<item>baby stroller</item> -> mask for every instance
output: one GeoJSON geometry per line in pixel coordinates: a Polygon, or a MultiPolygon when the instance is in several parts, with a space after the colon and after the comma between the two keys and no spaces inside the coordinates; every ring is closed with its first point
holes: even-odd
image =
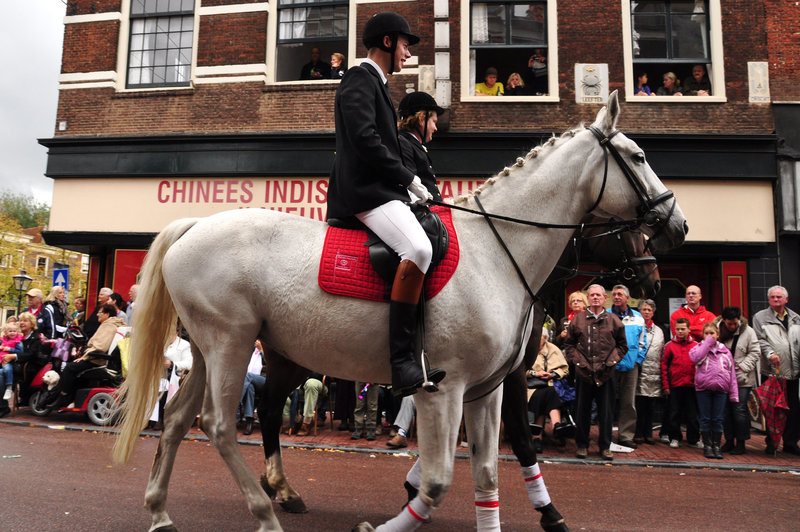
{"type": "MultiPolygon", "coordinates": [[[[553,435],[558,445],[563,447],[566,443],[566,439],[574,437],[575,427],[573,415],[576,394],[575,389],[566,378],[560,380],[556,375],[553,380],[552,392],[548,392],[557,395],[560,405],[558,409],[561,415],[561,421],[555,424],[553,428],[553,435]]],[[[542,410],[542,406],[538,406],[538,412],[528,409],[528,418],[531,431],[534,437],[540,437],[544,431],[544,426],[536,423],[536,419],[550,410],[542,410]]],[[[528,388],[548,387],[547,383],[535,377],[530,377],[528,380],[528,388]]],[[[531,403],[534,403],[535,393],[531,403]]]]}

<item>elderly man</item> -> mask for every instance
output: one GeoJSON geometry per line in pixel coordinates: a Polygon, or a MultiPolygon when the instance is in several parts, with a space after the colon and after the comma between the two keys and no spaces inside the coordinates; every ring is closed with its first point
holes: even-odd
{"type": "Polygon", "coordinates": [[[686,300],[686,304],[682,306],[671,315],[670,321],[672,336],[675,337],[675,323],[678,318],[683,317],[688,319],[690,324],[690,334],[694,341],[699,342],[703,340],[702,330],[706,323],[713,322],[716,318],[715,314],[709,311],[701,304],[702,294],[700,288],[694,284],[687,287],[685,295],[686,300]]]}
{"type": "Polygon", "coordinates": [[[133,326],[133,320],[135,308],[135,303],[138,292],[139,284],[133,284],[129,290],[129,300],[127,306],[126,312],[128,320],[128,325],[133,326]]]}
{"type": "Polygon", "coordinates": [[[637,415],[635,407],[635,397],[639,374],[639,369],[646,356],[646,336],[644,319],[640,313],[627,305],[630,295],[629,290],[625,285],[619,284],[612,288],[613,306],[607,310],[617,316],[625,327],[628,348],[624,357],[617,365],[615,373],[615,380],[619,402],[618,437],[618,444],[636,449],[637,444],[633,442],[636,427],[637,415]]]}
{"type": "Polygon", "coordinates": [[[97,305],[90,316],[85,321],[83,327],[83,331],[86,338],[91,338],[96,332],[100,325],[98,318],[98,312],[100,308],[107,303],[111,303],[110,298],[113,292],[111,288],[104,287],[100,289],[98,294],[97,305]]]}
{"type": "Polygon", "coordinates": [[[598,441],[600,456],[606,460],[613,460],[613,455],[610,449],[612,430],[615,395],[613,379],[616,365],[628,353],[628,348],[624,325],[616,315],[605,311],[604,304],[607,298],[605,288],[597,284],[593,284],[588,289],[589,306],[586,311],[575,315],[569,325],[564,347],[566,358],[575,365],[576,400],[577,404],[576,421],[577,458],[586,458],[588,454],[589,433],[591,421],[591,410],[592,400],[596,400],[599,412],[598,419],[599,428],[598,441]]]}
{"type": "MultiPolygon", "coordinates": [[[[800,401],[798,397],[800,373],[800,315],[787,307],[789,295],[787,290],[781,286],[773,286],[767,291],[769,308],[760,311],[753,316],[753,327],[758,338],[762,356],[768,360],[773,370],[786,380],[786,395],[789,408],[786,426],[783,436],[783,451],[790,454],[800,455],[798,444],[800,437],[800,401]]],[[[774,454],[775,450],[771,439],[767,436],[767,446],[765,450],[768,454],[774,454]]]]}
{"type": "Polygon", "coordinates": [[[26,294],[28,301],[28,307],[24,312],[29,312],[34,315],[38,317],[42,309],[44,296],[42,291],[37,288],[31,288],[26,294]]]}

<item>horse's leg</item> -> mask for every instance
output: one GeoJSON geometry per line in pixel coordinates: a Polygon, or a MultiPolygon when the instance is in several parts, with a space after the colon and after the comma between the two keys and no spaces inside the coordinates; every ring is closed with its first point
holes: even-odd
{"type": "Polygon", "coordinates": [[[529,499],[534,508],[542,514],[540,522],[543,529],[547,531],[562,532],[568,530],[564,520],[551,501],[540,470],[532,440],[532,436],[527,418],[527,399],[526,390],[525,367],[521,365],[506,377],[503,384],[503,395],[501,413],[506,435],[510,440],[513,452],[517,457],[521,465],[522,473],[529,499]]]}
{"type": "Polygon", "coordinates": [[[165,509],[169,481],[178,447],[183,437],[189,430],[202,405],[205,386],[206,369],[204,359],[193,344],[193,367],[177,393],[167,404],[163,421],[164,427],[154,460],[145,494],[145,507],[150,511],[152,518],[151,531],[171,531],[175,529],[165,509]]]}
{"type": "Polygon", "coordinates": [[[500,530],[499,503],[497,472],[498,450],[498,441],[502,395],[503,388],[499,387],[484,397],[464,404],[464,416],[468,437],[471,467],[475,493],[475,505],[478,532],[500,530]]]}
{"type": "MultiPolygon", "coordinates": [[[[271,501],[242,455],[237,440],[235,410],[240,401],[248,359],[244,355],[237,358],[229,355],[240,353],[247,353],[252,345],[252,340],[243,341],[235,339],[218,338],[217,344],[213,349],[214,353],[206,353],[207,377],[207,386],[200,427],[205,431],[230,470],[237,485],[245,497],[249,510],[260,523],[259,532],[282,530],[273,510],[271,501]]],[[[236,338],[249,338],[243,330],[236,338]]]]}
{"type": "Polygon", "coordinates": [[[307,509],[301,497],[290,485],[284,471],[282,463],[279,435],[282,419],[282,413],[286,399],[289,393],[303,382],[310,372],[306,369],[273,352],[267,352],[267,378],[258,406],[258,410],[265,455],[265,472],[261,479],[262,487],[271,498],[277,498],[282,508],[289,513],[306,513],[307,509]]]}
{"type": "Polygon", "coordinates": [[[397,516],[374,529],[366,522],[357,525],[353,530],[360,532],[375,530],[379,532],[409,532],[417,529],[429,518],[432,511],[444,498],[451,485],[455,447],[462,410],[463,389],[456,387],[452,381],[441,387],[439,392],[430,394],[420,392],[416,394],[418,438],[422,472],[422,485],[419,492],[403,509],[397,516]]]}

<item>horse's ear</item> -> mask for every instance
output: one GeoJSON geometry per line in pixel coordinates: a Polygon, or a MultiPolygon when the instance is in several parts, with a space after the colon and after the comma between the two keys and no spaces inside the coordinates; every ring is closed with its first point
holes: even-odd
{"type": "Polygon", "coordinates": [[[615,130],[620,111],[620,107],[618,99],[618,91],[614,90],[609,96],[607,106],[604,123],[605,131],[609,133],[615,130]]]}

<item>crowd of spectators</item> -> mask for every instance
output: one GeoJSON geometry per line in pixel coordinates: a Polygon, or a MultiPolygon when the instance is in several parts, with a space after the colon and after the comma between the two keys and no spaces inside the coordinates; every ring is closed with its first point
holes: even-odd
{"type": "MultiPolygon", "coordinates": [[[[707,458],[721,458],[723,453],[744,454],[751,435],[748,400],[754,389],[771,374],[785,380],[789,407],[782,452],[800,456],[800,403],[797,392],[800,375],[800,315],[788,308],[788,292],[779,285],[768,289],[769,307],[754,314],[751,326],[738,307],[724,307],[719,317],[704,307],[700,287],[688,285],[684,304],[670,315],[669,331],[654,323],[655,301],[641,300],[636,310],[629,306],[630,291],[622,284],[611,290],[612,304],[606,307],[606,288],[591,284],[586,292],[574,292],[568,296],[569,313],[558,323],[543,329],[537,359],[528,371],[528,406],[532,427],[542,427],[533,442],[540,453],[549,421],[551,440],[560,446],[573,428],[578,457],[588,457],[590,425],[598,424],[598,447],[601,458],[611,461],[612,424],[618,422],[617,444],[635,451],[639,445],[663,443],[677,449],[683,443],[701,449],[707,458]]],[[[118,327],[132,324],[137,287],[132,286],[128,301],[107,288],[100,289],[96,308],[87,316],[84,299],[76,300],[75,311],[69,314],[63,290],[56,286],[45,299],[36,287],[28,292],[28,309],[4,323],[0,340],[0,417],[9,414],[13,385],[19,385],[16,400],[25,405],[32,377],[50,361],[51,351],[70,325],[81,325],[89,345],[60,369],[62,380],[49,399],[48,407],[56,409],[69,403],[83,370],[106,364],[107,357],[97,355],[109,350],[110,338],[118,327]]],[[[314,373],[286,400],[283,431],[301,436],[309,434],[313,419],[324,421],[329,414],[339,420],[339,430],[351,431],[351,438],[373,440],[385,431],[388,435],[386,445],[395,449],[407,447],[416,411],[413,397],[395,399],[386,385],[340,380],[314,373]]],[[[191,350],[185,331],[179,328],[173,343],[165,349],[163,395],[153,414],[151,428],[161,428],[164,406],[191,369],[191,350]]],[[[268,378],[265,350],[257,339],[243,386],[238,414],[244,434],[252,434],[257,417],[257,398],[268,378]]],[[[778,446],[767,436],[764,451],[774,455],[778,446]]]]}

